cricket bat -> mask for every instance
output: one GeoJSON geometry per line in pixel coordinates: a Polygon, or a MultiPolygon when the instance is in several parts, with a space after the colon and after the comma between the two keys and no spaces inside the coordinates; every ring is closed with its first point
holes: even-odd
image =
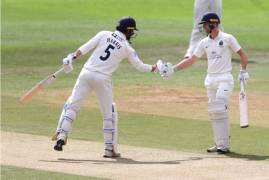
{"type": "Polygon", "coordinates": [[[246,92],[245,90],[244,83],[241,79],[240,82],[240,86],[239,99],[239,103],[240,119],[240,127],[243,128],[247,128],[249,126],[248,113],[248,108],[246,92]]]}
{"type": "Polygon", "coordinates": [[[20,99],[20,103],[24,104],[30,101],[32,98],[34,96],[44,89],[44,88],[50,84],[55,80],[58,75],[64,71],[64,68],[63,67],[61,68],[57,71],[52,74],[48,75],[46,78],[39,82],[32,88],[23,95],[20,99]]]}

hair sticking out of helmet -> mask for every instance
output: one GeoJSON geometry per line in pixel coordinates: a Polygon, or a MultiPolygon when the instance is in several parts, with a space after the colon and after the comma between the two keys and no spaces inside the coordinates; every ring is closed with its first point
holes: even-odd
{"type": "Polygon", "coordinates": [[[124,34],[125,34],[127,40],[130,42],[130,40],[133,36],[134,38],[135,32],[133,31],[138,31],[138,29],[136,27],[136,22],[133,18],[129,16],[126,16],[122,18],[118,21],[117,27],[116,25],[116,29],[124,34]]]}

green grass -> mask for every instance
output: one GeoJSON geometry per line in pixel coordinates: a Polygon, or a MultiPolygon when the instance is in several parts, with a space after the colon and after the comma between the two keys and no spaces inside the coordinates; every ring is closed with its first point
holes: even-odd
{"type": "MultiPolygon", "coordinates": [[[[2,105],[1,130],[12,131],[49,136],[54,132],[61,107],[57,104],[50,104],[36,100],[25,106],[18,105],[19,96],[51,72],[56,71],[61,64],[61,59],[67,54],[77,48],[100,30],[114,30],[117,20],[124,15],[130,15],[136,18],[139,30],[138,36],[133,42],[132,46],[136,49],[140,57],[147,63],[154,63],[160,58],[176,63],[182,58],[187,48],[192,25],[193,13],[193,1],[185,0],[150,0],[146,1],[138,0],[134,1],[128,0],[90,0],[59,0],[55,1],[49,0],[2,0],[1,47],[1,89],[2,105]]],[[[209,122],[180,118],[146,115],[142,113],[121,112],[120,108],[120,143],[132,145],[198,152],[203,152],[212,142],[211,126],[209,122]]],[[[268,26],[269,22],[269,2],[265,0],[247,0],[243,1],[224,0],[223,5],[223,24],[226,31],[236,36],[252,62],[248,67],[251,78],[247,86],[248,93],[261,94],[268,98],[269,80],[268,81],[269,36],[268,26]]],[[[113,76],[114,85],[119,87],[133,85],[157,85],[161,87],[190,87],[203,88],[203,80],[206,73],[206,61],[203,59],[189,69],[178,73],[169,81],[163,81],[154,74],[138,73],[126,59],[113,76]]],[[[232,125],[232,149],[236,152],[235,156],[256,159],[268,159],[269,150],[269,128],[253,127],[246,129],[239,129],[237,125],[232,125]]],[[[83,107],[74,126],[71,136],[72,138],[97,141],[102,142],[102,126],[101,116],[98,109],[90,109],[83,107]]],[[[74,84],[80,70],[88,56],[75,64],[75,69],[71,74],[62,76],[48,88],[50,91],[71,89],[74,84]]],[[[233,73],[236,80],[239,67],[237,54],[233,65],[234,69],[233,73]]],[[[134,96],[136,92],[130,92],[130,95],[134,96]]],[[[118,97],[122,92],[116,92],[118,97]]],[[[238,90],[237,83],[234,90],[238,90]]]]}
{"type": "Polygon", "coordinates": [[[71,175],[69,174],[59,173],[47,171],[43,171],[26,168],[22,168],[11,166],[1,166],[1,179],[4,180],[18,180],[18,176],[20,180],[56,180],[60,179],[69,180],[100,180],[104,178],[98,178],[86,176],[71,175]]]}
{"type": "MultiPolygon", "coordinates": [[[[182,118],[174,118],[162,116],[145,115],[138,113],[121,112],[120,110],[119,135],[119,140],[121,144],[159,148],[163,149],[187,151],[203,153],[206,148],[212,144],[212,139],[211,126],[210,122],[186,119],[182,118]]],[[[2,121],[2,130],[49,136],[53,135],[54,133],[61,107],[50,104],[30,104],[26,106],[22,106],[15,102],[18,100],[13,98],[7,98],[12,100],[10,104],[3,107],[2,117],[5,121],[2,121]]],[[[238,153],[258,155],[268,155],[269,151],[268,138],[269,140],[268,128],[253,127],[246,129],[240,129],[238,125],[232,125],[231,135],[232,149],[238,153]]],[[[70,138],[86,140],[103,142],[102,127],[102,118],[99,109],[94,108],[90,109],[83,107],[80,112],[78,117],[74,125],[70,138]]],[[[3,98],[3,103],[7,99],[3,98]]]]}

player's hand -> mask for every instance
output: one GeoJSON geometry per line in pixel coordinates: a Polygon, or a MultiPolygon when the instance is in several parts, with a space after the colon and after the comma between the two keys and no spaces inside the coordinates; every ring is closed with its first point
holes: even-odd
{"type": "Polygon", "coordinates": [[[160,73],[160,69],[161,70],[163,65],[163,61],[162,60],[158,60],[156,64],[156,68],[154,72],[156,73],[160,73]]]}
{"type": "Polygon", "coordinates": [[[72,63],[75,58],[75,57],[74,53],[69,54],[66,58],[63,59],[63,66],[65,73],[69,73],[73,70],[73,66],[72,63]]]}
{"type": "Polygon", "coordinates": [[[158,60],[156,66],[157,64],[157,72],[159,72],[159,74],[160,74],[162,78],[166,80],[170,78],[174,72],[173,68],[171,63],[168,62],[168,63],[161,61],[163,60],[158,60]]]}
{"type": "Polygon", "coordinates": [[[168,63],[165,63],[164,67],[165,65],[165,67],[163,71],[163,74],[161,75],[164,80],[168,80],[174,73],[174,69],[172,64],[170,62],[166,62],[168,63]]]}
{"type": "Polygon", "coordinates": [[[157,64],[153,64],[152,67],[152,68],[151,72],[158,73],[158,71],[157,64]]]}
{"type": "Polygon", "coordinates": [[[67,65],[72,64],[73,60],[74,58],[75,60],[75,56],[74,53],[69,53],[71,54],[67,54],[69,55],[63,59],[63,65],[67,65]]]}
{"type": "Polygon", "coordinates": [[[241,82],[242,80],[244,84],[246,84],[248,79],[250,78],[250,77],[247,71],[245,70],[240,70],[238,77],[241,82]]]}

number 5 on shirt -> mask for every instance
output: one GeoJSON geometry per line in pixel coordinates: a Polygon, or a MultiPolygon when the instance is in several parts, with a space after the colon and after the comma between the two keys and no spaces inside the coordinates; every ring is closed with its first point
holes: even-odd
{"type": "Polygon", "coordinates": [[[112,45],[110,44],[109,44],[105,51],[106,55],[104,56],[100,56],[100,58],[102,61],[106,61],[108,59],[111,54],[110,49],[112,49],[112,50],[116,48],[112,45]]]}

